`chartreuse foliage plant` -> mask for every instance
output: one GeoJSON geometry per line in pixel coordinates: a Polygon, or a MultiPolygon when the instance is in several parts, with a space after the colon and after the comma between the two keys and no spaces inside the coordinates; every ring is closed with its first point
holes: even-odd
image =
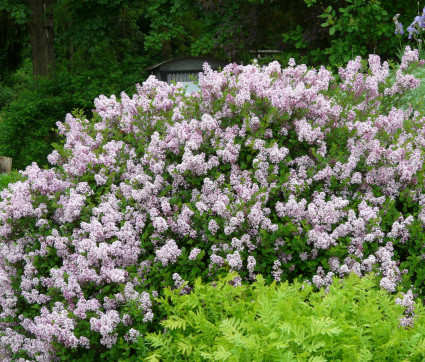
{"type": "Polygon", "coordinates": [[[175,361],[179,360],[202,361],[387,361],[421,361],[425,356],[425,320],[424,307],[420,302],[416,304],[417,317],[413,329],[398,328],[398,317],[404,308],[396,303],[396,297],[379,288],[377,279],[371,274],[361,278],[351,273],[343,282],[336,278],[328,290],[315,291],[313,287],[305,283],[283,283],[267,285],[263,277],[258,274],[254,283],[235,287],[230,284],[237,275],[233,273],[213,284],[203,284],[200,278],[195,281],[193,293],[181,295],[182,288],[164,290],[164,296],[158,299],[159,306],[168,317],[160,323],[164,330],[146,335],[145,342],[154,349],[145,360],[152,361],[175,361]]]}
{"type": "Polygon", "coordinates": [[[181,84],[169,85],[151,77],[137,88],[137,94],[95,98],[94,116],[90,119],[81,113],[68,114],[63,122],[57,122],[59,142],[47,158],[52,167],[43,169],[34,163],[21,172],[22,178],[1,191],[0,212],[0,353],[2,360],[82,360],[144,357],[149,351],[140,347],[140,337],[163,328],[158,323],[167,316],[156,304],[155,298],[164,294],[164,288],[186,285],[182,291],[189,294],[196,278],[211,282],[231,271],[238,271],[232,285],[249,283],[262,273],[266,283],[309,279],[316,288],[329,288],[337,275],[341,278],[352,273],[362,276],[374,271],[380,287],[392,294],[399,289],[406,294],[401,303],[407,308],[400,322],[402,329],[414,325],[414,309],[409,301],[413,294],[425,295],[424,237],[425,211],[424,168],[425,120],[417,110],[397,108],[401,97],[421,84],[411,73],[420,66],[418,51],[407,48],[394,77],[390,77],[389,64],[373,54],[365,61],[358,57],[339,70],[338,80],[326,68],[310,69],[291,60],[285,69],[275,61],[265,66],[230,64],[217,73],[207,65],[199,78],[200,92],[187,95],[181,84]]]}

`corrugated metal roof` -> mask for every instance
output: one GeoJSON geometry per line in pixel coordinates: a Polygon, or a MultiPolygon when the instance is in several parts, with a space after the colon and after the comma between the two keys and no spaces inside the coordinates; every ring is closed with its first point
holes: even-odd
{"type": "Polygon", "coordinates": [[[190,56],[182,56],[184,57],[180,57],[167,60],[146,68],[146,70],[151,71],[161,67],[165,65],[170,65],[174,62],[178,63],[179,62],[187,60],[188,61],[192,60],[195,61],[202,61],[202,65],[205,62],[209,63],[212,67],[213,64],[221,63],[223,67],[226,63],[225,61],[212,57],[208,57],[204,56],[200,57],[190,56]]]}

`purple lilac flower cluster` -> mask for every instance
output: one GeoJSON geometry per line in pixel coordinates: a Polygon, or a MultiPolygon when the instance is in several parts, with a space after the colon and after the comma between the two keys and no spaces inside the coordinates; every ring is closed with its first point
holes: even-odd
{"type": "Polygon", "coordinates": [[[28,358],[42,361],[55,359],[52,341],[68,348],[90,348],[95,334],[103,347],[112,348],[121,336],[130,344],[142,335],[142,325],[154,319],[154,300],[164,283],[148,284],[169,272],[173,280],[164,281],[175,288],[191,282],[189,270],[193,264],[211,279],[221,267],[237,271],[248,281],[267,270],[278,282],[296,274],[300,266],[311,269],[311,281],[319,287],[328,287],[333,275],[343,276],[351,272],[361,275],[373,271],[381,274],[381,287],[393,292],[404,274],[394,256],[393,244],[405,244],[410,239],[409,226],[416,222],[425,223],[425,194],[418,182],[424,171],[425,118],[412,110],[404,111],[391,106],[393,100],[421,83],[407,72],[418,59],[418,53],[407,47],[395,80],[390,81],[388,64],[375,55],[369,57],[369,74],[361,73],[361,59],[357,58],[339,71],[341,82],[334,93],[334,77],[326,68],[310,69],[291,60],[287,69],[274,62],[266,66],[230,64],[218,73],[206,65],[199,77],[200,93],[185,96],[181,84],[169,85],[151,77],[138,88],[132,99],[122,92],[121,98],[101,96],[95,100],[94,120],[68,115],[64,123],[58,122],[58,129],[65,141],[48,158],[53,167],[43,171],[35,163],[22,172],[25,180],[13,184],[1,192],[0,211],[0,354],[3,360],[14,360],[17,352],[26,353],[28,358]],[[418,206],[418,214],[397,218],[386,230],[382,225],[383,214],[392,201],[407,193],[418,206]]]}
{"type": "Polygon", "coordinates": [[[400,305],[406,308],[404,312],[404,317],[403,315],[400,319],[400,327],[402,327],[406,329],[411,328],[413,327],[414,323],[414,319],[415,315],[414,311],[415,307],[414,302],[414,296],[412,290],[410,290],[406,293],[402,293],[403,297],[401,300],[401,298],[397,298],[395,302],[395,303],[400,305]]]}

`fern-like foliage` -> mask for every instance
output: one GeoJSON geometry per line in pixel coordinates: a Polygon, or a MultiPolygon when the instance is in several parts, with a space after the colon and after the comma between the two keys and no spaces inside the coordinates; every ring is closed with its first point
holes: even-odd
{"type": "Polygon", "coordinates": [[[229,282],[235,278],[236,273],[231,273],[213,285],[203,284],[198,280],[192,293],[180,296],[179,290],[167,291],[161,304],[169,318],[161,322],[166,333],[146,335],[146,341],[150,343],[153,351],[147,360],[229,361],[307,361],[318,362],[331,360],[370,361],[422,361],[425,357],[425,312],[421,303],[417,304],[415,327],[409,331],[398,327],[399,318],[403,311],[402,307],[395,304],[395,297],[380,289],[373,275],[359,279],[355,274],[347,278],[341,283],[337,278],[327,291],[314,291],[311,286],[297,282],[266,285],[261,275],[257,277],[257,281],[249,286],[233,287],[229,282]]]}

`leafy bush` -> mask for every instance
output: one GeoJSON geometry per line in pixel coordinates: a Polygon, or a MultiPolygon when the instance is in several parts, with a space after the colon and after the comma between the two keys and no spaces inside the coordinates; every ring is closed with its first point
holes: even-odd
{"type": "Polygon", "coordinates": [[[10,100],[13,96],[13,91],[11,87],[7,86],[1,85],[0,90],[0,109],[10,101],[10,100]]]}
{"type": "Polygon", "coordinates": [[[2,191],[0,206],[0,268],[3,283],[0,298],[0,353],[4,359],[34,358],[76,360],[99,358],[117,359],[122,355],[134,353],[128,343],[138,335],[159,329],[159,321],[166,317],[156,307],[152,298],[163,293],[164,287],[191,283],[199,277],[207,283],[235,269],[240,276],[232,281],[235,285],[253,280],[259,272],[267,282],[309,278],[317,288],[330,286],[335,275],[378,273],[380,286],[391,292],[414,285],[413,292],[423,294],[422,227],[425,220],[423,119],[419,113],[407,112],[393,107],[404,93],[419,86],[420,81],[409,74],[419,64],[417,52],[407,48],[395,78],[389,78],[389,65],[373,55],[369,56],[367,70],[359,57],[339,71],[340,83],[324,68],[308,70],[305,65],[298,66],[292,61],[284,70],[276,61],[264,67],[229,65],[218,73],[206,66],[199,78],[201,92],[187,95],[180,85],[168,85],[150,77],[131,98],[122,92],[120,103],[115,96],[95,99],[94,117],[89,122],[83,114],[67,115],[64,123],[57,122],[59,134],[65,138],[48,157],[52,169],[41,169],[34,163],[21,173],[24,178],[2,191]]]}
{"type": "MultiPolygon", "coordinates": [[[[387,54],[394,46],[394,40],[387,36],[393,32],[393,25],[391,21],[392,16],[385,8],[384,4],[378,1],[372,1],[355,0],[346,2],[345,7],[338,7],[338,3],[333,6],[329,4],[320,16],[322,20],[321,26],[329,29],[330,41],[330,46],[323,52],[328,55],[330,64],[344,64],[350,60],[355,55],[365,56],[371,52],[375,53],[378,47],[378,53],[383,53],[387,54]],[[363,31],[367,27],[369,31],[363,31]]],[[[306,4],[313,2],[306,0],[306,4]]]]}
{"type": "MultiPolygon", "coordinates": [[[[101,92],[108,94],[118,93],[122,90],[131,91],[135,90],[134,84],[141,79],[145,79],[144,69],[146,65],[143,58],[131,60],[127,59],[120,63],[99,55],[97,60],[92,62],[91,67],[84,68],[78,63],[84,61],[75,56],[74,65],[77,71],[71,72],[64,66],[60,66],[54,77],[35,81],[26,79],[23,87],[18,81],[14,88],[0,88],[0,103],[3,92],[10,93],[10,99],[4,101],[0,126],[0,155],[12,157],[16,169],[22,169],[36,161],[40,166],[48,165],[47,156],[53,150],[52,143],[59,141],[53,129],[58,120],[63,120],[68,112],[78,109],[90,112],[92,107],[93,99],[101,92]],[[101,62],[109,64],[108,72],[104,72],[101,62]],[[138,67],[139,72],[127,71],[138,67]]],[[[20,78],[18,73],[14,78],[20,78]]]]}
{"type": "MultiPolygon", "coordinates": [[[[283,57],[290,56],[303,63],[316,65],[323,64],[331,67],[335,70],[356,56],[366,56],[371,53],[378,54],[384,59],[391,59],[399,61],[396,56],[400,38],[394,35],[394,26],[392,19],[396,13],[401,13],[410,20],[415,14],[418,9],[406,0],[394,2],[387,1],[363,0],[304,0],[304,10],[301,14],[308,14],[294,23],[289,31],[282,34],[285,46],[283,57]]],[[[418,45],[411,41],[409,45],[418,45]]]]}
{"type": "Polygon", "coordinates": [[[24,89],[11,101],[2,109],[3,114],[0,126],[0,155],[7,156],[13,158],[14,167],[21,169],[33,161],[37,161],[41,166],[47,163],[46,157],[52,150],[51,143],[56,140],[55,133],[52,131],[56,121],[63,118],[68,110],[72,109],[72,100],[64,95],[63,84],[58,80],[46,80],[42,81],[33,82],[28,88],[24,89]]]}
{"type": "Polygon", "coordinates": [[[422,303],[416,304],[416,320],[414,329],[397,328],[399,316],[403,311],[401,300],[379,288],[377,280],[371,274],[361,279],[353,273],[342,282],[335,278],[328,291],[314,292],[312,286],[298,283],[290,284],[286,282],[267,286],[262,276],[257,275],[257,281],[248,286],[233,287],[229,283],[238,276],[234,273],[212,285],[204,284],[198,278],[193,290],[190,294],[181,295],[182,287],[174,290],[166,289],[163,297],[159,299],[159,305],[168,317],[160,323],[164,330],[146,335],[147,347],[155,347],[146,360],[154,361],[201,360],[224,361],[270,361],[274,360],[289,361],[322,361],[337,360],[368,361],[403,360],[418,361],[425,357],[425,312],[422,303]]]}

